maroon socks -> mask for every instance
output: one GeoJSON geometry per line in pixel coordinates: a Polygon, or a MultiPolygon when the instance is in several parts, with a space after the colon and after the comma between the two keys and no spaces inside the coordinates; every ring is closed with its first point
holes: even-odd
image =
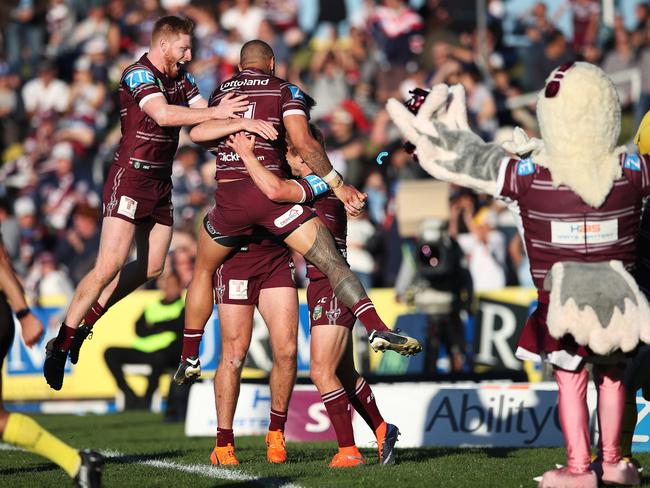
{"type": "Polygon", "coordinates": [[[378,409],[373,392],[367,383],[364,378],[360,378],[360,382],[358,383],[354,392],[347,392],[348,399],[354,408],[374,432],[385,421],[378,409]]]}
{"type": "Polygon", "coordinates": [[[269,431],[280,431],[284,432],[286,420],[287,420],[287,411],[283,412],[271,409],[270,414],[270,420],[269,431]]]}
{"type": "Polygon", "coordinates": [[[198,357],[199,353],[199,348],[202,337],[204,330],[202,329],[189,329],[185,328],[183,331],[183,345],[181,359],[183,360],[188,357],[198,357]]]}
{"type": "Polygon", "coordinates": [[[328,415],[336,433],[338,444],[340,448],[345,447],[350,447],[355,445],[354,437],[351,419],[351,406],[345,391],[343,388],[341,388],[322,395],[323,402],[326,408],[328,415]]]}
{"type": "Polygon", "coordinates": [[[229,444],[234,446],[234,436],[233,429],[225,429],[218,427],[217,431],[217,435],[216,442],[217,447],[225,447],[229,444]]]}
{"type": "Polygon", "coordinates": [[[92,329],[94,325],[103,315],[107,309],[105,308],[97,302],[96,302],[87,313],[83,321],[85,325],[92,329]]]}
{"type": "Polygon", "coordinates": [[[56,347],[64,351],[69,351],[71,346],[77,329],[68,326],[63,323],[60,329],[57,337],[54,343],[56,347]]]}
{"type": "Polygon", "coordinates": [[[358,301],[351,309],[352,313],[360,320],[368,332],[369,334],[374,330],[385,331],[389,330],[377,313],[374,305],[370,299],[367,297],[358,301]]]}

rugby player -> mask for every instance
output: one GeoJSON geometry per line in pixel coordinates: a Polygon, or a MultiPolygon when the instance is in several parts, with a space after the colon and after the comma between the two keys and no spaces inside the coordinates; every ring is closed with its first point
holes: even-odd
{"type": "MultiPolygon", "coordinates": [[[[54,436],[29,417],[20,413],[10,413],[5,410],[2,401],[2,379],[0,375],[0,433],[2,441],[42,456],[57,464],[74,480],[75,486],[87,488],[101,487],[101,475],[104,459],[102,455],[96,452],[87,450],[78,451],[54,436]]],[[[43,332],[43,325],[31,312],[25,300],[23,290],[15,274],[0,235],[0,369],[14,338],[15,324],[12,314],[12,306],[21,325],[22,336],[26,346],[31,347],[39,341],[43,332]]]]}
{"type": "MultiPolygon", "coordinates": [[[[326,276],[314,266],[308,263],[307,274],[309,281],[307,296],[310,318],[311,343],[310,352],[310,376],[320,393],[329,416],[336,432],[339,450],[330,463],[331,467],[353,467],[365,463],[355,444],[350,414],[350,405],[355,408],[375,434],[377,439],[380,463],[384,465],[396,462],[394,448],[399,432],[396,426],[385,422],[377,407],[373,393],[363,377],[359,375],[354,366],[351,331],[357,319],[349,308],[339,302],[326,276]]],[[[230,138],[228,144],[239,154],[254,182],[266,196],[278,202],[308,201],[332,234],[341,255],[346,256],[347,216],[343,205],[321,179],[317,177],[305,163],[289,139],[288,144],[287,160],[293,174],[298,180],[284,180],[273,174],[258,161],[253,152],[255,138],[239,133],[230,138]]],[[[323,145],[323,138],[318,128],[310,123],[310,132],[323,145]]]]}
{"type": "Polygon", "coordinates": [[[48,342],[43,374],[51,388],[58,390],[62,388],[66,360],[69,352],[72,364],[77,363],[80,346],[90,333],[93,325],[109,307],[146,282],[159,276],[162,271],[172,235],[171,166],[178,144],[180,126],[196,124],[213,119],[224,119],[232,117],[246,106],[245,97],[223,97],[219,104],[208,107],[206,100],[201,97],[192,77],[182,65],[192,59],[191,43],[192,21],[174,16],[165,16],[155,23],[149,52],[125,70],[121,79],[119,91],[122,138],[103,189],[103,221],[99,251],[95,266],[79,283],[57,337],[48,342]],[[124,265],[134,240],[137,252],[136,260],[124,265]]]}
{"type": "MultiPolygon", "coordinates": [[[[174,378],[180,384],[197,379],[200,375],[198,352],[204,327],[212,312],[213,302],[212,282],[214,273],[230,252],[251,235],[256,227],[264,228],[301,254],[327,276],[337,296],[368,329],[371,346],[376,350],[390,349],[408,355],[421,351],[420,343],[410,337],[393,332],[382,322],[361,284],[337,250],[329,231],[309,208],[300,204],[279,204],[271,201],[255,186],[236,152],[222,140],[215,140],[217,189],[215,193],[215,205],[205,218],[203,228],[200,232],[195,270],[186,298],[187,313],[181,362],[174,378]]],[[[344,184],[342,178],[332,167],[321,145],[311,136],[307,122],[309,113],[308,97],[298,87],[273,76],[275,61],[272,49],[263,41],[255,40],[245,43],[241,50],[240,73],[220,86],[211,96],[210,105],[214,105],[232,92],[248,96],[248,106],[243,118],[259,119],[272,123],[279,133],[277,140],[256,140],[255,154],[265,167],[279,176],[285,176],[285,133],[289,135],[299,153],[310,167],[327,182],[348,211],[357,212],[363,207],[365,196],[349,185],[344,184]]],[[[195,141],[208,141],[216,139],[210,130],[224,125],[217,121],[200,124],[193,129],[195,141]]]]}
{"type": "Polygon", "coordinates": [[[218,426],[215,446],[210,456],[212,464],[227,465],[239,464],[235,452],[233,421],[239,393],[241,373],[251,341],[254,311],[257,307],[268,328],[273,359],[273,364],[270,376],[271,404],[269,429],[266,437],[267,449],[267,460],[272,463],[284,463],[287,457],[284,436],[288,407],[296,375],[297,336],[298,324],[298,304],[294,274],[294,265],[288,249],[268,236],[256,239],[240,249],[220,266],[214,276],[215,295],[218,309],[221,344],[221,357],[214,380],[214,384],[218,426]]]}

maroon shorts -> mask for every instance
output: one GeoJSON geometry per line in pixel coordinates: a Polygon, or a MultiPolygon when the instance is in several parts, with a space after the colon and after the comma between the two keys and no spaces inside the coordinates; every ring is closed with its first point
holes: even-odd
{"type": "Polygon", "coordinates": [[[255,227],[260,227],[265,229],[273,235],[283,239],[305,222],[316,216],[310,208],[304,205],[288,203],[276,203],[270,200],[261,192],[250,178],[219,184],[215,194],[215,206],[208,212],[206,229],[211,236],[213,240],[229,247],[233,247],[240,244],[235,240],[239,237],[252,235],[255,227]]]}
{"type": "Polygon", "coordinates": [[[103,188],[103,217],[116,217],[135,224],[140,224],[152,221],[169,227],[173,224],[172,183],[170,178],[162,180],[152,178],[143,171],[125,169],[114,164],[110,168],[109,173],[103,188]]]}
{"type": "Polygon", "coordinates": [[[550,334],[546,320],[547,319],[549,299],[548,292],[538,292],[538,304],[536,309],[528,319],[521,332],[519,337],[517,346],[535,354],[550,353],[561,350],[565,351],[571,354],[585,357],[589,355],[590,351],[586,347],[578,345],[570,334],[568,334],[558,340],[550,334]]]}
{"type": "Polygon", "coordinates": [[[356,318],[352,312],[336,298],[330,284],[328,278],[311,280],[310,281],[307,288],[307,299],[310,316],[310,328],[315,326],[326,325],[337,325],[342,326],[351,330],[356,322],[356,318]]]}
{"type": "Polygon", "coordinates": [[[261,289],[287,287],[296,288],[295,279],[295,267],[288,249],[277,244],[268,245],[251,244],[246,251],[239,251],[227,259],[218,269],[214,276],[215,300],[217,304],[257,305],[259,299],[261,289]]]}

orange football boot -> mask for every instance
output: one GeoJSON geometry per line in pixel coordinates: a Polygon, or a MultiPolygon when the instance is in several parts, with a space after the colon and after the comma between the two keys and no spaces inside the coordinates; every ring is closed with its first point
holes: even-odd
{"type": "Polygon", "coordinates": [[[275,431],[268,431],[266,438],[267,450],[267,459],[270,463],[279,464],[286,462],[287,456],[285,444],[284,433],[279,430],[275,431]]]}
{"type": "Polygon", "coordinates": [[[335,468],[350,468],[366,464],[361,454],[356,446],[352,446],[350,447],[340,447],[339,450],[330,463],[328,467],[335,468]]]}
{"type": "Polygon", "coordinates": [[[240,464],[235,454],[235,449],[233,445],[229,444],[223,447],[215,446],[210,456],[211,465],[230,466],[236,466],[240,464]]]}

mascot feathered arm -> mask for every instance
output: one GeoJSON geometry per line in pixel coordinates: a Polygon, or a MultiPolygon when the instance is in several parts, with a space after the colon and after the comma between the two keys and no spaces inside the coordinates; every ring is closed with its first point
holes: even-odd
{"type": "Polygon", "coordinates": [[[387,112],[408,141],[414,145],[419,163],[429,174],[438,179],[491,194],[496,193],[498,175],[503,159],[508,157],[508,153],[499,145],[486,143],[469,129],[465,101],[465,92],[461,85],[448,86],[441,84],[433,87],[417,114],[413,114],[401,103],[395,99],[390,99],[387,104],[387,112]]]}

